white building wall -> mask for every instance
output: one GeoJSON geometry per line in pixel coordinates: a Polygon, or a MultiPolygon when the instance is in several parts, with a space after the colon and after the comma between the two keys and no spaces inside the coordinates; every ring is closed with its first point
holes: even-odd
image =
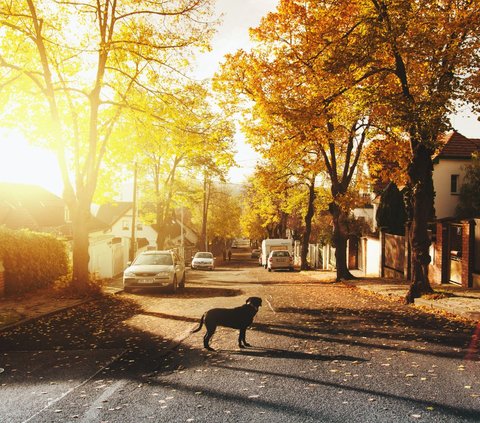
{"type": "Polygon", "coordinates": [[[363,218],[368,225],[372,228],[372,232],[376,230],[376,222],[375,218],[376,214],[376,205],[373,206],[375,207],[367,208],[356,208],[353,210],[353,214],[357,219],[359,218],[363,218]]]}
{"type": "MultiPolygon", "coordinates": [[[[113,225],[112,230],[112,234],[117,237],[130,239],[132,234],[131,232],[132,216],[131,214],[127,214],[120,219],[113,225]]],[[[135,238],[146,238],[151,246],[156,246],[157,233],[151,226],[147,226],[137,220],[136,228],[135,233],[135,238]]]]}
{"type": "Polygon", "coordinates": [[[472,162],[469,160],[455,160],[441,159],[438,163],[434,165],[433,177],[433,181],[435,193],[435,211],[437,219],[454,216],[456,207],[459,200],[459,194],[451,193],[451,175],[459,175],[458,188],[462,185],[465,174],[465,166],[472,162]]]}
{"type": "Polygon", "coordinates": [[[381,268],[380,270],[381,262],[381,244],[379,239],[371,237],[366,237],[365,249],[364,253],[365,267],[365,275],[379,277],[381,273],[381,268]]]}
{"type": "Polygon", "coordinates": [[[91,234],[89,241],[89,254],[90,258],[89,265],[89,272],[101,279],[106,278],[110,278],[114,276],[112,248],[112,242],[113,236],[109,235],[99,235],[91,234]]]}

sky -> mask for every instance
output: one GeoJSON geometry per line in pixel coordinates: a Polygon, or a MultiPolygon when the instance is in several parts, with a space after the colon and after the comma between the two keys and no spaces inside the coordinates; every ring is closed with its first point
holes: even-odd
{"type": "MultiPolygon", "coordinates": [[[[225,54],[234,52],[241,48],[248,49],[250,45],[248,29],[257,26],[264,15],[275,9],[278,0],[217,0],[216,7],[216,15],[223,15],[222,22],[212,41],[212,51],[199,56],[197,60],[198,66],[195,74],[198,79],[210,78],[216,71],[225,54]]],[[[32,146],[18,132],[2,129],[0,124],[0,182],[17,182],[39,185],[60,196],[62,189],[60,173],[53,153],[47,150],[32,146]]],[[[238,133],[235,138],[237,151],[236,160],[238,166],[232,169],[229,174],[230,182],[240,184],[247,176],[253,172],[257,157],[253,150],[246,144],[242,135],[238,133]]],[[[480,138],[480,122],[466,110],[452,118],[453,127],[467,137],[480,138]]]]}
{"type": "MultiPolygon", "coordinates": [[[[218,69],[226,54],[235,52],[239,49],[247,49],[251,46],[248,29],[259,25],[261,18],[270,12],[275,10],[278,0],[216,0],[216,14],[222,16],[222,23],[212,41],[212,51],[204,54],[197,58],[198,65],[195,74],[199,79],[212,77],[218,69]]],[[[232,168],[229,173],[229,180],[233,183],[241,184],[249,174],[253,172],[258,156],[249,145],[245,143],[243,135],[238,132],[235,137],[236,148],[237,152],[235,158],[237,166],[232,168]]]]}
{"type": "MultiPolygon", "coordinates": [[[[216,7],[216,16],[222,15],[222,23],[212,41],[212,51],[198,56],[198,67],[194,77],[201,79],[209,78],[217,71],[219,63],[227,52],[234,52],[240,48],[248,48],[249,44],[248,28],[258,25],[262,16],[275,9],[278,0],[217,0],[216,7]]],[[[0,126],[0,182],[14,182],[39,185],[58,195],[62,193],[62,187],[60,174],[54,154],[47,150],[32,146],[18,131],[10,131],[0,126]]],[[[256,160],[256,156],[252,149],[246,145],[241,134],[237,134],[235,138],[237,146],[236,162],[240,166],[231,170],[229,178],[232,183],[240,183],[245,179],[245,175],[253,171],[256,160]]]]}

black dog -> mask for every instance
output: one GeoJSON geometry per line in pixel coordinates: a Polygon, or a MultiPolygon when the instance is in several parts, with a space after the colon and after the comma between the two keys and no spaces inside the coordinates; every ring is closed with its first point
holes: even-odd
{"type": "Polygon", "coordinates": [[[262,304],[262,299],[258,297],[249,297],[243,306],[231,309],[221,308],[217,308],[209,310],[202,316],[199,327],[192,331],[192,333],[200,331],[204,323],[206,327],[207,331],[204,337],[204,347],[209,350],[214,350],[209,345],[210,340],[218,326],[228,327],[241,330],[240,331],[238,340],[240,349],[251,345],[246,342],[245,336],[246,334],[246,329],[250,326],[259,308],[262,304]]]}

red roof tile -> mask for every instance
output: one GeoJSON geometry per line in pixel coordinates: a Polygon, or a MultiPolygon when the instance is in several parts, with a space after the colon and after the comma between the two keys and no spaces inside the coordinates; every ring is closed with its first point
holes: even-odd
{"type": "Polygon", "coordinates": [[[442,137],[444,141],[444,144],[436,158],[447,158],[470,159],[473,153],[480,150],[480,139],[474,138],[468,138],[457,132],[453,130],[453,132],[446,134],[442,137]]]}

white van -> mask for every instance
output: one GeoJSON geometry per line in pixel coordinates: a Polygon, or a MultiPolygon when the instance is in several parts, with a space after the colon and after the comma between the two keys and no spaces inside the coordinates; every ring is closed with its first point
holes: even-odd
{"type": "Polygon", "coordinates": [[[265,268],[267,268],[267,260],[271,251],[276,250],[288,250],[293,255],[293,239],[266,239],[262,241],[261,265],[265,268]]]}

